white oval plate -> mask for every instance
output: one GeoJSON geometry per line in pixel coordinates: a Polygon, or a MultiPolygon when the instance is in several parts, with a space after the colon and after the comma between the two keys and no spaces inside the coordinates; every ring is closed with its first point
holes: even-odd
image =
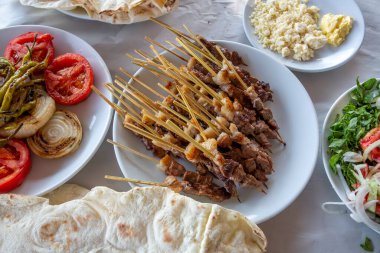
{"type": "MultiPolygon", "coordinates": [[[[262,222],[278,214],[293,202],[302,191],[309,180],[314,168],[317,156],[319,143],[317,119],[314,107],[310,98],[299,80],[284,66],[265,54],[249,46],[233,42],[219,41],[218,43],[231,50],[237,51],[248,65],[247,69],[255,76],[261,80],[269,82],[274,92],[274,103],[268,103],[280,127],[280,131],[287,144],[285,148],[279,144],[275,144],[273,152],[274,174],[270,176],[268,193],[264,194],[251,189],[239,189],[241,204],[234,198],[219,204],[225,207],[239,211],[256,223],[262,222]]],[[[115,148],[116,158],[123,173],[126,177],[159,182],[165,179],[164,173],[155,168],[155,164],[115,148]]],[[[115,114],[113,126],[113,137],[115,141],[140,151],[148,155],[152,155],[143,145],[138,138],[122,126],[122,121],[115,114]]],[[[153,85],[158,81],[148,71],[140,69],[136,74],[141,79],[153,85]]],[[[200,201],[209,202],[207,198],[195,198],[200,201]]],[[[175,63],[184,64],[176,59],[175,63]]],[[[174,59],[166,53],[167,58],[174,59]]],[[[193,167],[186,166],[187,170],[193,167]]]]}
{"type": "Polygon", "coordinates": [[[316,5],[320,10],[320,17],[328,13],[350,15],[354,20],[353,28],[345,40],[339,47],[334,47],[327,45],[323,48],[315,51],[315,56],[312,60],[303,62],[294,60],[290,58],[284,58],[279,54],[267,49],[263,48],[254,32],[254,28],[251,26],[249,17],[252,13],[254,4],[253,0],[249,0],[246,5],[244,12],[243,23],[245,32],[248,39],[253,46],[269,54],[277,59],[292,70],[303,72],[321,72],[330,70],[338,67],[349,61],[356,53],[359,49],[364,38],[365,28],[365,23],[361,11],[354,0],[342,0],[326,1],[310,0],[309,6],[316,5]]]}
{"type": "MultiPolygon", "coordinates": [[[[41,195],[54,189],[67,181],[82,169],[93,156],[101,145],[109,127],[112,116],[112,110],[100,97],[95,94],[91,94],[87,99],[79,104],[71,106],[63,106],[57,105],[57,108],[63,108],[72,111],[77,114],[81,122],[83,129],[83,137],[82,142],[78,150],[69,156],[57,159],[44,159],[32,154],[32,167],[30,172],[21,186],[11,192],[20,194],[41,195]]],[[[108,97],[111,97],[102,84],[107,82],[111,82],[112,78],[106,65],[101,57],[88,43],[76,36],[66,31],[51,27],[35,25],[24,25],[5,28],[0,30],[0,41],[1,55],[4,55],[4,51],[7,44],[10,40],[17,36],[27,32],[39,32],[52,34],[54,38],[53,42],[56,56],[66,53],[77,53],[83,55],[89,62],[93,68],[94,76],[94,85],[108,97]]]]}
{"type": "MultiPolygon", "coordinates": [[[[335,174],[331,169],[329,163],[330,155],[327,153],[328,149],[328,137],[330,133],[330,127],[335,121],[337,115],[342,113],[342,109],[348,104],[351,99],[350,94],[357,87],[356,85],[342,94],[334,103],[331,107],[327,114],[323,124],[321,140],[322,146],[322,157],[325,171],[332,186],[335,191],[343,203],[347,203],[350,201],[347,197],[344,187],[338,175],[335,174]]],[[[347,208],[353,213],[356,213],[354,209],[351,206],[346,204],[347,208]]],[[[373,230],[378,233],[380,231],[373,230]]]]}

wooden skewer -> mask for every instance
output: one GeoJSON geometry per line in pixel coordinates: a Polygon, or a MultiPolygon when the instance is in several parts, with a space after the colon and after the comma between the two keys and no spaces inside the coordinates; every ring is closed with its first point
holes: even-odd
{"type": "Polygon", "coordinates": [[[145,159],[150,161],[154,163],[159,163],[159,159],[157,159],[153,157],[148,156],[138,151],[126,146],[109,139],[107,139],[107,142],[112,144],[122,149],[132,153],[145,159]]]}
{"type": "Polygon", "coordinates": [[[163,107],[167,110],[172,114],[183,120],[184,122],[188,122],[190,120],[188,119],[184,116],[174,110],[168,106],[159,101],[156,102],[156,103],[163,107]]]}
{"type": "MultiPolygon", "coordinates": [[[[186,126],[187,122],[187,121],[184,122],[179,119],[180,118],[174,117],[166,112],[161,110],[159,106],[149,98],[132,86],[124,86],[124,87],[118,82],[116,83],[119,83],[119,86],[123,87],[125,90],[126,91],[133,96],[139,101],[146,106],[151,110],[156,113],[161,112],[167,117],[172,119],[182,126],[186,126]],[[133,91],[127,88],[131,88],[135,91],[133,91]]],[[[131,102],[131,98],[126,98],[129,99],[131,102]]],[[[139,108],[143,110],[145,110],[140,107],[139,108]]],[[[125,83],[126,83],[125,79],[124,82],[125,83]]]]}
{"type": "Polygon", "coordinates": [[[195,41],[202,47],[204,51],[206,51],[208,55],[212,58],[213,58],[214,62],[215,63],[219,66],[221,67],[222,65],[220,61],[214,56],[200,40],[186,25],[183,25],[185,29],[186,29],[193,39],[195,41]]]}
{"type": "Polygon", "coordinates": [[[124,126],[132,131],[137,133],[153,141],[155,141],[157,146],[161,146],[158,144],[162,144],[165,148],[169,147],[169,148],[177,150],[179,152],[184,153],[185,151],[186,150],[172,143],[164,141],[161,137],[157,137],[157,136],[147,132],[139,128],[134,125],[129,123],[125,123],[124,126]]]}
{"type": "Polygon", "coordinates": [[[231,134],[230,130],[222,124],[219,123],[213,115],[212,115],[203,107],[192,98],[190,97],[188,97],[189,101],[190,99],[192,103],[200,112],[200,114],[203,113],[208,116],[202,116],[205,118],[201,119],[206,122],[214,131],[219,132],[218,128],[217,127],[211,120],[213,120],[219,127],[223,129],[225,133],[231,134]]]}
{"type": "Polygon", "coordinates": [[[145,40],[146,40],[151,43],[161,48],[174,55],[180,59],[186,62],[187,62],[187,59],[184,58],[175,52],[166,47],[160,43],[154,40],[147,36],[146,35],[145,40]]]}
{"type": "Polygon", "coordinates": [[[175,133],[184,139],[193,144],[196,148],[200,150],[211,160],[213,160],[214,156],[213,155],[209,150],[205,149],[202,145],[186,134],[176,125],[172,122],[170,121],[165,122],[174,129],[174,133],[175,133]]]}
{"type": "MultiPolygon", "coordinates": [[[[139,113],[136,112],[125,100],[125,98],[126,94],[121,90],[114,85],[110,84],[105,84],[106,88],[117,98],[120,103],[121,103],[127,108],[128,112],[132,113],[133,114],[138,117],[140,117],[139,113]],[[118,96],[114,94],[114,92],[119,94],[118,96]],[[112,89],[113,91],[110,90],[112,89]]],[[[115,83],[118,83],[118,81],[116,80],[115,79],[115,83]]],[[[117,76],[115,77],[117,78],[117,76]]]]}
{"type": "Polygon", "coordinates": [[[199,53],[204,57],[206,58],[210,61],[219,66],[221,66],[221,64],[219,60],[215,60],[200,48],[193,43],[185,40],[182,40],[185,44],[199,53]]]}
{"type": "Polygon", "coordinates": [[[184,37],[188,39],[192,39],[191,36],[188,35],[178,30],[177,30],[171,26],[163,22],[158,20],[155,18],[150,18],[150,20],[169,30],[175,34],[181,37],[184,37]]]}
{"type": "Polygon", "coordinates": [[[177,73],[175,74],[174,75],[179,84],[186,87],[192,91],[192,92],[200,97],[202,97],[208,104],[213,105],[213,101],[208,97],[204,94],[202,93],[198,90],[190,83],[183,77],[180,75],[182,75],[181,71],[177,70],[177,73]]]}
{"type": "Polygon", "coordinates": [[[138,83],[151,92],[157,96],[163,99],[166,98],[163,95],[154,90],[146,84],[139,79],[135,77],[127,71],[122,68],[120,68],[121,73],[122,72],[130,78],[132,79],[138,83]]]}
{"type": "Polygon", "coordinates": [[[165,42],[177,50],[183,54],[187,56],[191,56],[191,55],[179,47],[175,44],[168,40],[165,41],[165,42]]]}
{"type": "Polygon", "coordinates": [[[157,62],[158,64],[158,59],[157,59],[148,53],[142,50],[135,50],[135,54],[136,53],[142,57],[147,60],[149,59],[150,61],[157,62]]]}
{"type": "Polygon", "coordinates": [[[217,75],[216,74],[214,70],[205,62],[195,53],[178,38],[176,38],[176,41],[187,51],[207,70],[213,77],[217,75]]]}
{"type": "Polygon", "coordinates": [[[117,105],[113,103],[106,97],[94,86],[92,86],[92,90],[98,95],[107,103],[117,112],[118,112],[119,115],[124,116],[126,114],[125,110],[124,110],[117,105]]]}
{"type": "Polygon", "coordinates": [[[167,74],[157,69],[152,68],[148,66],[146,65],[148,64],[141,64],[143,63],[133,61],[132,63],[145,69],[149,71],[164,82],[169,82],[169,79],[168,79],[162,76],[171,77],[167,75],[167,74]]]}
{"type": "Polygon", "coordinates": [[[216,46],[216,48],[218,52],[222,57],[225,62],[229,68],[231,70],[235,73],[234,74],[238,80],[244,88],[245,89],[249,88],[248,87],[246,83],[244,82],[240,76],[236,71],[235,66],[233,66],[233,65],[226,57],[221,50],[219,46],[216,46]]]}
{"type": "Polygon", "coordinates": [[[203,131],[204,131],[200,125],[193,111],[186,98],[186,97],[182,91],[177,85],[176,87],[185,104],[192,118],[195,123],[195,125],[204,141],[207,140],[207,137],[205,136],[203,131]]]}
{"type": "Polygon", "coordinates": [[[119,177],[115,176],[105,175],[104,179],[105,178],[106,179],[123,182],[127,182],[139,184],[150,185],[154,186],[169,187],[169,185],[164,183],[160,183],[149,181],[140,180],[128,178],[119,177]]]}
{"type": "MultiPolygon", "coordinates": [[[[135,96],[131,90],[127,89],[125,89],[130,95],[123,93],[123,96],[135,106],[141,110],[146,109],[155,110],[143,103],[139,100],[136,101],[135,96]]],[[[118,80],[114,80],[116,81],[114,82],[120,86],[121,86],[120,82],[118,80]]]]}
{"type": "Polygon", "coordinates": [[[221,95],[216,92],[212,89],[195,75],[195,74],[189,71],[187,73],[189,77],[193,82],[194,83],[206,90],[212,97],[216,99],[221,103],[222,103],[222,99],[221,95]]]}

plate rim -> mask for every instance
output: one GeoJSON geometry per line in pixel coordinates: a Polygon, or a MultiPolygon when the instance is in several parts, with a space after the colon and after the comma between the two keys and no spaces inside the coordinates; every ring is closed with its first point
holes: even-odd
{"type": "MultiPolygon", "coordinates": [[[[314,136],[312,137],[315,142],[313,149],[312,160],[309,164],[310,168],[307,175],[304,177],[304,181],[297,191],[297,193],[292,196],[287,203],[277,210],[270,215],[263,218],[253,220],[253,218],[248,218],[253,222],[258,224],[266,221],[273,218],[279,214],[291,205],[299,197],[306,187],[310,181],[315,169],[318,157],[319,151],[320,142],[319,133],[319,129],[316,111],[313,103],[306,89],[299,80],[292,72],[276,59],[262,51],[245,44],[237,42],[225,40],[212,40],[218,43],[224,43],[227,47],[229,43],[238,46],[243,47],[249,50],[253,50],[260,54],[264,55],[264,57],[268,57],[272,60],[276,62],[280,65],[291,75],[299,81],[299,87],[306,96],[305,97],[312,109],[310,113],[313,121],[314,131],[314,136]]],[[[127,169],[123,167],[121,162],[122,158],[121,150],[114,146],[114,150],[117,162],[121,171],[124,177],[128,177],[127,169]]],[[[119,117],[115,111],[112,129],[112,136],[113,140],[117,141],[116,136],[116,129],[120,126],[117,126],[117,122],[116,118],[119,117]]],[[[134,76],[138,75],[145,69],[139,68],[134,74],[134,76]]],[[[128,184],[133,188],[139,186],[133,183],[128,184]]],[[[167,53],[165,50],[163,53],[167,53]]]]}
{"type": "MultiPolygon", "coordinates": [[[[70,174],[57,184],[53,187],[48,187],[49,189],[33,194],[36,196],[41,196],[57,188],[65,183],[74,177],[78,173],[90,162],[101,146],[104,142],[104,140],[110,128],[111,122],[113,118],[113,109],[107,105],[107,120],[105,126],[105,130],[99,140],[100,140],[87,158],[83,160],[82,164],[77,169],[73,170],[70,174]]],[[[51,30],[71,36],[73,36],[81,41],[86,45],[94,52],[98,59],[97,60],[102,66],[109,81],[112,81],[112,76],[109,70],[107,65],[101,55],[87,42],[85,40],[74,34],[62,29],[50,26],[42,25],[35,25],[27,24],[25,25],[17,25],[0,28],[0,33],[5,30],[23,28],[27,27],[34,28],[39,28],[51,30]]],[[[108,92],[106,93],[107,98],[112,98],[112,95],[108,92]]],[[[28,180],[27,178],[24,180],[28,180]]]]}
{"type": "MultiPolygon", "coordinates": [[[[290,69],[294,71],[306,73],[315,73],[326,72],[340,67],[349,62],[357,53],[360,49],[363,43],[365,34],[365,20],[363,14],[356,1],[352,0],[344,0],[347,1],[351,1],[352,5],[357,9],[359,13],[359,17],[361,24],[363,24],[360,28],[361,33],[360,42],[356,45],[354,50],[351,55],[342,61],[337,63],[330,66],[318,68],[307,68],[294,66],[294,65],[285,61],[280,57],[276,57],[277,60],[290,69]]],[[[243,13],[243,26],[246,37],[252,46],[256,48],[257,43],[252,39],[253,36],[257,36],[252,33],[252,28],[249,21],[249,17],[248,13],[251,8],[250,4],[251,4],[252,0],[248,0],[245,5],[243,13]]],[[[263,51],[269,54],[273,57],[271,54],[278,54],[272,51],[262,48],[257,48],[258,50],[263,51]]],[[[302,61],[301,61],[297,63],[302,63],[302,61]]]]}

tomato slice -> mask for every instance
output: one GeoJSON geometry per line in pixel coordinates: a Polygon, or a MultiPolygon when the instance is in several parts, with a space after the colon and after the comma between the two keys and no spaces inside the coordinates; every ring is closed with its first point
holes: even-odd
{"type": "Polygon", "coordinates": [[[48,67],[45,72],[45,81],[48,94],[58,103],[64,105],[71,105],[76,104],[86,99],[90,94],[94,79],[93,75],[93,71],[88,61],[82,56],[78,54],[69,53],[56,57],[48,67]]]}
{"type": "MultiPolygon", "coordinates": [[[[380,139],[380,127],[377,127],[368,132],[360,141],[361,148],[364,150],[371,144],[380,139]]],[[[378,147],[374,149],[373,149],[369,155],[369,159],[371,160],[375,160],[376,162],[380,163],[380,148],[378,147]]]]}
{"type": "Polygon", "coordinates": [[[28,46],[30,49],[33,45],[33,42],[35,42],[32,52],[32,60],[34,61],[43,62],[47,57],[48,65],[52,62],[54,58],[54,53],[55,51],[52,43],[53,37],[52,35],[48,33],[44,34],[36,32],[29,32],[18,36],[10,41],[7,46],[5,50],[5,58],[7,59],[18,68],[21,66],[22,60],[25,55],[28,51],[28,46]]]}
{"type": "Polygon", "coordinates": [[[8,192],[22,184],[22,183],[29,172],[31,165],[31,161],[30,152],[26,144],[21,140],[15,139],[11,139],[4,147],[0,148],[0,193],[8,192]]]}

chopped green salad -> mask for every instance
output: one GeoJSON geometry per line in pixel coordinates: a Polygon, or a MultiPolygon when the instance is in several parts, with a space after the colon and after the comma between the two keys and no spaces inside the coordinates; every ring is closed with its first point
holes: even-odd
{"type": "Polygon", "coordinates": [[[346,162],[343,161],[343,156],[346,152],[351,151],[360,150],[359,141],[368,132],[372,129],[378,126],[379,122],[380,110],[375,107],[377,99],[380,95],[379,81],[372,77],[361,85],[357,79],[357,88],[351,92],[351,100],[343,109],[341,115],[337,115],[336,121],[330,128],[331,133],[328,138],[329,147],[328,151],[331,156],[329,163],[333,171],[337,173],[336,165],[340,164],[342,172],[349,186],[352,187],[356,183],[356,179],[353,173],[353,168],[352,163],[346,162]]]}
{"type": "Polygon", "coordinates": [[[372,78],[361,84],[357,79],[357,87],[351,93],[351,99],[344,107],[341,114],[337,115],[335,122],[330,127],[330,134],[328,137],[328,152],[330,156],[329,164],[334,173],[338,175],[342,182],[347,196],[348,202],[345,203],[350,205],[355,212],[350,216],[357,221],[364,223],[376,231],[380,232],[380,125],[380,82],[376,79],[372,78]]]}

